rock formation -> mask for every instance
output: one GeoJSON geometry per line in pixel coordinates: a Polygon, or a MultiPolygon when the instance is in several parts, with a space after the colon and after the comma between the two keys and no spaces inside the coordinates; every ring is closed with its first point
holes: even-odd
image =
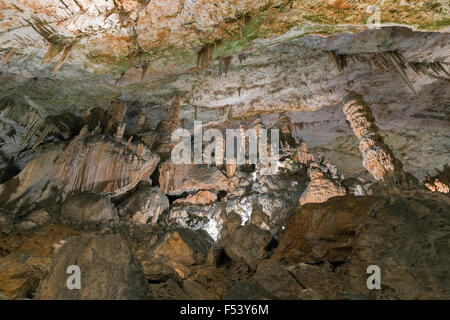
{"type": "Polygon", "coordinates": [[[135,258],[124,240],[115,235],[83,235],[68,240],[56,255],[48,275],[42,282],[36,292],[36,299],[57,299],[61,300],[86,299],[131,300],[152,298],[153,294],[149,288],[139,261],[135,258]],[[66,266],[77,265],[83,273],[81,290],[68,290],[66,286],[67,280],[66,266]]]}
{"type": "Polygon", "coordinates": [[[359,149],[362,154],[362,161],[363,165],[373,176],[377,180],[385,181],[388,185],[396,187],[407,187],[416,182],[414,178],[404,172],[402,163],[396,158],[390,148],[384,142],[380,134],[369,106],[365,103],[361,95],[347,90],[344,97],[344,105],[343,110],[355,134],[359,141],[359,149]]]}
{"type": "Polygon", "coordinates": [[[432,177],[428,177],[424,182],[425,186],[432,191],[435,191],[445,193],[450,193],[450,169],[449,165],[446,164],[441,172],[439,169],[436,175],[432,177]]]}
{"type": "Polygon", "coordinates": [[[166,196],[159,187],[152,187],[145,183],[141,182],[135,192],[130,196],[124,200],[118,205],[119,215],[125,218],[131,218],[131,221],[135,223],[145,224],[151,221],[152,224],[156,224],[160,215],[167,209],[169,208],[169,201],[166,196]]]}
{"type": "Polygon", "coordinates": [[[16,201],[37,201],[45,197],[44,191],[50,192],[52,187],[59,188],[64,195],[78,191],[89,191],[116,196],[124,193],[132,189],[142,180],[148,179],[153,172],[159,160],[159,156],[152,153],[146,147],[122,140],[118,142],[109,136],[101,135],[76,136],[67,146],[59,145],[35,159],[16,177],[0,187],[0,195],[3,204],[7,204],[16,201]]]}
{"type": "MultiPolygon", "coordinates": [[[[207,0],[78,0],[44,1],[2,1],[0,19],[0,299],[301,299],[449,299],[449,267],[449,111],[450,95],[448,1],[383,1],[381,25],[373,28],[374,20],[364,1],[207,0]],[[220,143],[220,133],[229,139],[230,128],[246,146],[226,143],[225,156],[240,156],[238,161],[198,161],[198,146],[205,160],[213,143],[220,143]],[[174,164],[172,152],[179,141],[172,141],[172,134],[182,127],[184,138],[190,134],[193,164],[174,164]],[[369,291],[367,267],[375,265],[381,269],[381,289],[369,291]],[[72,271],[81,268],[81,289],[68,290],[68,266],[72,271]],[[254,142],[253,130],[268,137],[254,142]],[[258,159],[249,156],[257,149],[258,159]]],[[[166,318],[176,318],[179,310],[168,308],[166,318]]],[[[210,157],[217,159],[218,149],[210,157]]]]}

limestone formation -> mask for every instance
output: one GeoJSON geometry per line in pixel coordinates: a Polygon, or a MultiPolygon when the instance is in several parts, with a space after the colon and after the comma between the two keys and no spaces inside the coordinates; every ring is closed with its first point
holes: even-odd
{"type": "Polygon", "coordinates": [[[450,193],[450,167],[447,163],[444,167],[442,171],[438,170],[436,171],[438,171],[436,175],[432,177],[428,177],[424,182],[425,186],[432,191],[446,193],[450,193]]]}
{"type": "Polygon", "coordinates": [[[368,1],[232,0],[31,0],[0,2],[0,299],[287,299],[310,300],[337,299],[449,299],[449,171],[450,120],[448,0],[383,1],[381,25],[375,25],[379,11],[367,12],[368,1]],[[172,150],[181,151],[171,135],[181,127],[184,143],[190,135],[191,164],[176,165],[172,150]],[[368,265],[381,268],[381,289],[368,290],[368,265]],[[225,162],[219,161],[220,133],[226,139],[225,162]],[[81,289],[69,290],[78,277],[77,266],[81,273],[81,289]],[[255,142],[253,133],[266,133],[255,142]]]}
{"type": "Polygon", "coordinates": [[[159,169],[160,174],[159,177],[159,184],[164,193],[172,195],[179,195],[185,192],[191,192],[201,190],[227,190],[227,177],[216,167],[210,167],[206,165],[185,164],[177,165],[170,160],[168,160],[162,164],[159,169]]]}
{"type": "Polygon", "coordinates": [[[116,196],[124,193],[132,189],[142,180],[147,180],[153,172],[159,160],[159,156],[154,154],[142,145],[138,145],[123,140],[119,142],[109,136],[99,135],[76,136],[67,146],[60,145],[36,158],[15,178],[7,183],[0,186],[0,196],[5,204],[15,201],[35,201],[43,198],[45,193],[51,192],[53,186],[60,189],[64,195],[78,191],[89,191],[116,196]]]}
{"type": "Polygon", "coordinates": [[[175,204],[186,205],[190,204],[193,205],[208,205],[213,203],[217,201],[217,196],[214,192],[203,190],[205,191],[200,191],[183,199],[178,199],[173,203],[175,204]]]}
{"type": "Polygon", "coordinates": [[[354,133],[359,141],[359,149],[362,154],[362,161],[363,165],[373,176],[377,180],[386,181],[388,184],[396,186],[409,186],[409,177],[402,169],[403,165],[394,155],[390,148],[384,142],[380,134],[373,115],[369,107],[364,101],[361,95],[351,91],[347,91],[344,97],[344,105],[343,109],[348,121],[349,121],[354,133]]]}
{"type": "Polygon", "coordinates": [[[286,144],[290,146],[295,146],[296,142],[293,136],[293,132],[294,128],[292,123],[289,117],[286,113],[279,113],[277,121],[276,126],[280,131],[280,143],[282,144],[286,144]]]}
{"type": "Polygon", "coordinates": [[[290,221],[282,238],[278,247],[276,248],[274,256],[278,260],[290,263],[297,263],[301,262],[310,263],[314,263],[326,261],[331,263],[345,261],[351,252],[357,229],[362,222],[368,216],[370,207],[379,199],[372,197],[364,197],[347,196],[343,197],[338,197],[321,204],[313,203],[305,205],[298,209],[290,221]]]}
{"type": "Polygon", "coordinates": [[[109,198],[95,193],[88,193],[78,193],[73,195],[69,195],[64,202],[61,208],[61,212],[60,219],[73,220],[79,222],[97,222],[118,219],[118,215],[117,210],[111,202],[109,198]]]}
{"type": "Polygon", "coordinates": [[[207,257],[208,251],[211,246],[212,240],[205,232],[199,231],[194,231],[187,229],[181,229],[181,228],[169,233],[162,237],[154,250],[154,254],[156,258],[160,257],[164,257],[187,266],[205,262],[207,257]]]}
{"type": "Polygon", "coordinates": [[[307,186],[305,190],[300,197],[299,204],[303,205],[307,203],[319,203],[324,202],[333,197],[342,196],[346,195],[346,191],[344,187],[340,185],[339,181],[337,181],[331,177],[330,177],[328,173],[324,173],[317,165],[312,165],[308,170],[308,175],[311,181],[307,186]]]}
{"type": "Polygon", "coordinates": [[[167,209],[169,208],[169,201],[166,196],[159,187],[152,187],[145,183],[140,183],[136,191],[130,196],[121,202],[118,206],[119,215],[124,218],[131,218],[132,223],[145,224],[151,222],[152,224],[156,224],[160,215],[167,209]]]}
{"type": "Polygon", "coordinates": [[[35,299],[85,300],[83,299],[98,300],[104,299],[113,300],[122,300],[151,299],[153,295],[148,285],[140,263],[134,256],[125,241],[116,235],[93,235],[86,234],[81,236],[70,238],[58,252],[54,258],[50,271],[40,284],[35,295],[35,299]],[[67,290],[67,266],[77,265],[82,273],[80,290],[67,290]]]}

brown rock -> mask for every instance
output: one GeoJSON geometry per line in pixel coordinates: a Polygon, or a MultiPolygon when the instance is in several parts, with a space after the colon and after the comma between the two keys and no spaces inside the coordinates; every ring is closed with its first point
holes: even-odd
{"type": "Polygon", "coordinates": [[[187,205],[208,205],[212,203],[217,201],[217,195],[214,193],[210,191],[200,191],[195,194],[191,195],[190,195],[183,199],[177,199],[174,203],[174,204],[187,205]]]}
{"type": "Polygon", "coordinates": [[[352,244],[356,236],[357,229],[367,216],[369,209],[378,198],[372,197],[365,197],[346,196],[331,199],[323,204],[308,204],[301,207],[295,214],[290,221],[282,238],[278,247],[275,251],[275,257],[280,260],[291,263],[304,262],[317,262],[321,261],[336,262],[345,261],[352,249],[352,244]]]}
{"type": "Polygon", "coordinates": [[[44,276],[50,267],[51,261],[50,257],[37,256],[28,252],[18,251],[0,259],[0,293],[11,299],[28,298],[32,298],[38,286],[39,282],[44,276]]]}
{"type": "Polygon", "coordinates": [[[159,187],[152,187],[146,183],[141,183],[136,191],[126,199],[121,202],[118,206],[120,216],[132,217],[130,218],[134,223],[145,224],[150,221],[154,224],[158,221],[159,216],[167,209],[169,208],[169,200],[159,187]]]}
{"type": "Polygon", "coordinates": [[[198,231],[198,232],[187,229],[180,229],[168,233],[160,239],[155,248],[154,251],[155,258],[162,257],[166,258],[187,266],[203,263],[205,262],[210,247],[212,243],[212,239],[204,232],[198,231]]]}
{"type": "Polygon", "coordinates": [[[153,284],[150,285],[152,290],[155,294],[158,299],[163,300],[188,300],[192,298],[186,294],[180,287],[176,282],[171,279],[169,279],[169,280],[163,283],[153,284]]]}
{"type": "Polygon", "coordinates": [[[95,193],[77,193],[77,194],[68,196],[64,202],[61,209],[61,218],[64,219],[75,220],[81,222],[95,222],[113,220],[118,218],[117,210],[111,202],[109,198],[95,193]]]}
{"type": "Polygon", "coordinates": [[[333,197],[342,196],[346,194],[346,189],[336,181],[324,173],[317,167],[312,166],[308,170],[308,174],[311,180],[311,181],[307,186],[305,190],[300,197],[299,204],[302,205],[309,203],[320,203],[324,202],[333,197]]]}
{"type": "Polygon", "coordinates": [[[300,294],[300,298],[306,300],[331,299],[338,299],[341,297],[341,293],[343,289],[343,281],[339,276],[331,271],[331,266],[323,265],[311,265],[303,263],[298,263],[300,264],[288,265],[287,270],[297,282],[309,291],[302,290],[300,294]]]}
{"type": "Polygon", "coordinates": [[[201,190],[226,190],[227,186],[226,177],[218,168],[213,166],[209,167],[206,165],[194,165],[196,164],[188,165],[183,164],[181,165],[175,165],[169,160],[162,164],[159,170],[160,172],[159,180],[160,186],[164,193],[172,195],[178,195],[187,192],[191,192],[201,190]]]}
{"type": "Polygon", "coordinates": [[[196,300],[213,300],[218,298],[215,294],[208,292],[208,290],[198,282],[194,280],[186,280],[184,281],[183,282],[183,290],[192,298],[196,300]]]}
{"type": "Polygon", "coordinates": [[[56,254],[48,274],[40,284],[35,297],[37,299],[66,299],[70,300],[81,299],[108,299],[112,300],[131,299],[147,299],[153,297],[139,261],[134,257],[125,241],[116,235],[101,235],[85,234],[80,236],[69,239],[61,249],[56,254]],[[81,290],[69,290],[66,285],[68,275],[66,271],[69,265],[76,265],[80,268],[81,276],[81,290]]]}
{"type": "Polygon", "coordinates": [[[390,201],[382,199],[371,208],[371,215],[363,222],[358,231],[359,235],[353,243],[353,252],[344,266],[346,283],[345,291],[351,294],[381,299],[450,299],[450,252],[449,248],[450,230],[450,200],[447,195],[425,191],[411,191],[390,197],[390,201]],[[381,290],[369,290],[366,285],[366,281],[369,276],[366,272],[369,265],[378,265],[381,272],[381,290]]]}
{"type": "Polygon", "coordinates": [[[226,255],[233,260],[243,262],[250,267],[250,269],[255,270],[261,261],[269,256],[275,243],[272,235],[269,231],[263,230],[252,224],[250,224],[240,228],[228,235],[226,239],[224,239],[224,244],[226,255]]]}
{"type": "Polygon", "coordinates": [[[255,281],[244,280],[236,283],[228,292],[224,298],[226,300],[271,300],[276,298],[262,287],[255,281]]]}
{"type": "Polygon", "coordinates": [[[256,272],[254,278],[262,287],[274,296],[278,298],[283,300],[292,299],[296,299],[298,295],[301,291],[303,289],[296,281],[286,269],[286,267],[280,263],[272,260],[265,260],[259,264],[256,272]]]}

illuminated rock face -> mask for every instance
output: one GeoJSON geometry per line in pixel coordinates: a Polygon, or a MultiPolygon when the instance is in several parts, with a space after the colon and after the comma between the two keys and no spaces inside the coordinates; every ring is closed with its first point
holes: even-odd
{"type": "Polygon", "coordinates": [[[67,193],[75,191],[94,191],[99,193],[103,193],[117,195],[122,194],[136,186],[139,181],[148,179],[153,172],[159,160],[158,156],[153,154],[145,147],[141,144],[138,145],[129,143],[124,140],[118,141],[112,141],[105,136],[89,136],[72,145],[65,150],[62,160],[58,162],[58,177],[64,184],[64,192],[67,193]]]}
{"type": "Polygon", "coordinates": [[[73,139],[66,147],[59,145],[31,161],[17,177],[0,186],[0,194],[4,204],[17,200],[19,204],[41,200],[51,194],[53,188],[60,190],[65,195],[73,192],[88,191],[115,196],[122,194],[134,188],[139,181],[149,179],[159,161],[159,156],[152,153],[142,144],[133,144],[124,140],[117,141],[112,137],[101,135],[89,135],[85,136],[81,135],[73,139]]]}
{"type": "Polygon", "coordinates": [[[317,166],[313,166],[308,169],[308,174],[311,180],[307,187],[301,196],[299,202],[300,205],[303,205],[307,203],[320,203],[324,202],[333,197],[342,196],[346,194],[346,189],[336,181],[330,178],[327,174],[323,172],[317,166]]]}
{"type": "Polygon", "coordinates": [[[353,92],[347,92],[344,97],[344,105],[343,110],[355,134],[359,141],[359,148],[362,154],[362,162],[364,167],[373,175],[376,180],[388,180],[401,181],[401,176],[405,174],[402,169],[402,163],[395,157],[390,149],[384,142],[380,134],[374,118],[370,109],[361,96],[353,92]]]}

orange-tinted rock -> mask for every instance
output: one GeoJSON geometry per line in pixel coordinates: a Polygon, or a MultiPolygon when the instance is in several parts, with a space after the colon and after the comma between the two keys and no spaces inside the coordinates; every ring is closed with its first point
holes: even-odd
{"type": "Polygon", "coordinates": [[[375,119],[369,107],[360,95],[353,92],[347,92],[344,98],[344,106],[343,110],[355,134],[359,141],[359,148],[362,154],[362,165],[373,175],[376,180],[391,180],[400,182],[403,174],[402,164],[394,155],[388,146],[384,143],[383,139],[379,133],[379,129],[375,123],[375,119]]]}
{"type": "Polygon", "coordinates": [[[165,194],[176,195],[186,192],[190,192],[200,190],[227,190],[227,178],[217,167],[204,165],[186,164],[176,165],[169,160],[164,162],[159,169],[160,173],[159,178],[160,187],[165,194]]]}
{"type": "Polygon", "coordinates": [[[179,229],[169,233],[162,237],[154,250],[155,258],[164,257],[187,266],[203,263],[205,262],[210,247],[212,243],[212,239],[204,232],[196,232],[189,229],[179,229]]]}
{"type": "Polygon", "coordinates": [[[197,194],[190,195],[187,197],[182,199],[178,199],[174,202],[175,204],[190,205],[207,205],[217,201],[217,195],[214,193],[210,191],[203,190],[196,193],[197,194]]]}
{"type": "Polygon", "coordinates": [[[339,182],[333,179],[328,175],[324,173],[316,166],[314,168],[313,166],[308,169],[308,174],[311,180],[311,181],[307,186],[305,190],[300,197],[299,204],[302,205],[309,203],[320,203],[324,202],[333,197],[344,196],[346,192],[345,188],[339,184],[339,182]]]}
{"type": "Polygon", "coordinates": [[[432,177],[428,177],[424,182],[425,186],[432,191],[436,192],[449,193],[450,191],[450,167],[449,165],[445,165],[442,171],[437,170],[439,171],[436,175],[432,177]]]}
{"type": "Polygon", "coordinates": [[[357,233],[357,228],[367,216],[370,207],[373,205],[377,198],[373,197],[365,197],[346,196],[335,198],[320,204],[308,204],[301,207],[295,214],[290,221],[274,255],[279,260],[290,263],[304,262],[313,263],[322,261],[335,262],[340,262],[345,261],[352,249],[352,244],[357,233]]]}
{"type": "Polygon", "coordinates": [[[0,186],[0,197],[4,204],[14,201],[25,202],[34,202],[50,196],[55,186],[65,194],[77,191],[93,191],[101,194],[120,195],[134,188],[140,181],[149,179],[159,161],[159,156],[152,153],[141,144],[137,145],[124,140],[116,141],[111,136],[97,135],[84,135],[84,132],[72,140],[67,146],[61,145],[54,146],[52,150],[44,153],[29,163],[20,173],[17,177],[0,186]]]}
{"type": "Polygon", "coordinates": [[[25,298],[31,298],[37,287],[40,281],[48,270],[51,263],[51,258],[47,257],[33,255],[28,252],[18,251],[0,259],[0,293],[12,299],[25,298]]]}

